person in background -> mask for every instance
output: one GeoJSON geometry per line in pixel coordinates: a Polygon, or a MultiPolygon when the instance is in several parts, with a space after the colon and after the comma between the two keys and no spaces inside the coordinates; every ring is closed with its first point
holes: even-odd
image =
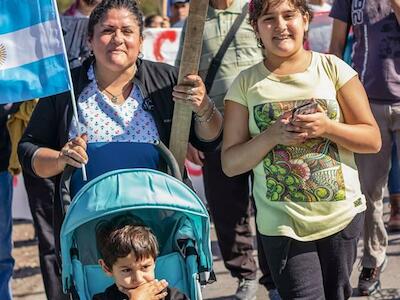
{"type": "MultiPolygon", "coordinates": [[[[253,257],[253,245],[254,241],[250,224],[250,216],[252,209],[252,203],[250,198],[249,181],[250,172],[229,179],[221,170],[220,150],[208,153],[201,153],[189,145],[187,158],[196,164],[202,166],[206,198],[215,227],[224,264],[233,277],[237,278],[239,283],[235,295],[235,299],[255,299],[258,285],[256,279],[256,263],[253,257]],[[231,207],[227,213],[226,207],[231,207]]],[[[209,95],[215,103],[218,110],[223,114],[223,99],[234,78],[243,70],[263,60],[262,52],[255,39],[252,27],[247,23],[247,15],[238,29],[223,58],[209,91],[209,95]]],[[[242,12],[247,2],[243,0],[210,0],[204,31],[202,48],[199,67],[199,74],[204,80],[210,67],[210,61],[217,53],[235,20],[242,12]]],[[[260,241],[258,248],[260,264],[263,275],[259,282],[267,288],[271,299],[280,299],[273,282],[264,258],[262,245],[260,241]]],[[[176,65],[180,64],[183,43],[185,36],[185,30],[182,30],[180,45],[177,57],[176,65]]]]}
{"type": "Polygon", "coordinates": [[[331,6],[327,1],[323,0],[308,0],[308,4],[313,13],[326,12],[330,12],[331,8],[331,6]]]}
{"type": "Polygon", "coordinates": [[[185,21],[188,16],[189,12],[189,0],[171,0],[170,3],[170,19],[169,17],[170,24],[172,28],[179,28],[183,27],[185,21]]]}
{"type": "Polygon", "coordinates": [[[87,28],[89,16],[91,12],[100,1],[101,0],[76,0],[63,14],[60,18],[61,22],[68,59],[70,68],[72,69],[81,65],[84,59],[86,59],[91,54],[87,44],[87,28]]]}
{"type": "MultiPolygon", "coordinates": [[[[330,16],[334,19],[330,52],[342,58],[350,26],[353,28],[354,41],[352,61],[353,67],[359,72],[361,81],[366,90],[371,108],[380,128],[382,139],[382,150],[376,154],[365,154],[356,156],[362,188],[367,200],[367,206],[364,230],[364,253],[361,261],[362,269],[359,277],[358,290],[361,295],[370,295],[376,292],[380,287],[380,275],[387,263],[386,251],[388,244],[388,238],[383,219],[383,192],[388,180],[388,176],[391,164],[392,143],[400,141],[400,72],[398,67],[400,63],[400,43],[396,42],[400,39],[400,1],[394,0],[362,0],[358,1],[344,0],[335,0],[330,16]]],[[[400,197],[391,197],[391,214],[389,225],[400,225],[400,197]]],[[[399,157],[399,147],[397,151],[399,157]]]]}
{"type": "Polygon", "coordinates": [[[390,216],[388,224],[388,230],[391,232],[395,232],[400,231],[400,164],[397,147],[397,143],[400,141],[393,141],[392,151],[391,166],[388,179],[388,187],[390,207],[390,216]]]}
{"type": "Polygon", "coordinates": [[[70,298],[62,293],[61,276],[61,270],[55,246],[53,208],[54,206],[55,184],[52,178],[46,178],[48,179],[34,177],[23,169],[23,176],[28,198],[30,210],[32,215],[33,223],[38,240],[39,256],[40,267],[45,293],[48,300],[56,299],[59,300],[66,300],[70,298]]]}
{"type": "Polygon", "coordinates": [[[75,1],[64,13],[65,16],[70,16],[77,17],[88,18],[90,14],[94,8],[101,0],[75,0],[75,1]]]}
{"type": "Polygon", "coordinates": [[[10,115],[14,113],[18,110],[19,104],[0,104],[0,299],[5,300],[11,300],[12,298],[11,281],[13,272],[14,262],[12,255],[12,194],[13,190],[12,181],[12,177],[8,170],[8,166],[11,152],[11,144],[8,130],[6,125],[10,115]]]}
{"type": "Polygon", "coordinates": [[[146,16],[144,22],[144,27],[147,28],[168,28],[170,27],[169,20],[168,18],[163,18],[163,17],[159,15],[154,14],[152,15],[146,16]]]}
{"type": "Polygon", "coordinates": [[[369,107],[366,94],[356,72],[343,61],[335,56],[306,50],[303,45],[312,13],[305,0],[252,0],[249,5],[250,22],[254,29],[259,43],[264,46],[265,57],[263,61],[241,72],[231,85],[225,97],[224,132],[222,151],[222,170],[230,177],[253,170],[254,178],[253,192],[257,208],[257,223],[269,268],[282,299],[348,299],[352,294],[350,277],[357,254],[357,243],[362,227],[366,206],[364,197],[361,192],[357,169],[354,160],[354,152],[377,153],[381,146],[379,130],[369,107]]]}

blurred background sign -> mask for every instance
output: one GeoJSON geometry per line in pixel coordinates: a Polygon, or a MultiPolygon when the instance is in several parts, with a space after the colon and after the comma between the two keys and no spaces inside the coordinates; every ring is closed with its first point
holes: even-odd
{"type": "Polygon", "coordinates": [[[308,37],[306,44],[307,48],[317,52],[325,53],[329,53],[329,48],[331,37],[333,19],[329,16],[329,12],[318,12],[320,13],[315,13],[309,28],[308,37]]]}

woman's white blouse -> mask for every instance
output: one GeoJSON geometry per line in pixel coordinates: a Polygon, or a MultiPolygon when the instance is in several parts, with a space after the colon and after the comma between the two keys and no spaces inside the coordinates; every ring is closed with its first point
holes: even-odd
{"type": "MultiPolygon", "coordinates": [[[[91,81],[89,85],[85,87],[79,97],[77,105],[78,109],[80,132],[88,134],[88,142],[137,142],[152,143],[157,140],[159,140],[159,136],[154,119],[151,114],[143,109],[143,97],[138,86],[134,85],[129,96],[123,104],[115,104],[99,90],[94,76],[93,65],[88,69],[88,77],[91,81]]],[[[70,139],[77,136],[77,123],[75,118],[73,118],[70,126],[69,135],[70,139]]]]}

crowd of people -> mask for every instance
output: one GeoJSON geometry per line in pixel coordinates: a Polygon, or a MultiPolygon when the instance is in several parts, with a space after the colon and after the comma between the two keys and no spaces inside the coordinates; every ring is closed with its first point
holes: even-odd
{"type": "Polygon", "coordinates": [[[156,14],[152,14],[145,17],[144,24],[145,28],[179,28],[183,27],[185,21],[189,13],[189,0],[171,0],[169,9],[170,9],[170,16],[163,16],[156,14]]]}
{"type": "MultiPolygon", "coordinates": [[[[202,167],[206,199],[225,267],[238,282],[234,299],[255,300],[259,284],[267,288],[270,299],[349,299],[352,294],[350,278],[357,255],[357,245],[361,236],[364,242],[358,288],[360,295],[371,295],[380,289],[380,276],[387,264],[388,231],[400,231],[400,168],[399,164],[400,112],[400,0],[210,0],[205,23],[198,74],[187,74],[179,85],[178,76],[190,0],[170,0],[170,17],[154,14],[144,17],[138,3],[133,0],[76,0],[61,18],[62,26],[75,90],[78,118],[74,117],[70,92],[39,99],[18,145],[18,153],[38,240],[40,264],[47,299],[70,299],[63,292],[60,278],[59,235],[63,217],[59,192],[60,177],[67,165],[80,169],[85,165],[90,179],[120,167],[121,161],[111,161],[99,171],[91,157],[109,158],[95,143],[124,143],[122,164],[166,171],[158,153],[151,150],[154,140],[169,145],[174,103],[186,104],[192,111],[191,128],[186,158],[202,167]],[[183,28],[175,66],[144,60],[142,50],[144,28],[183,28]],[[313,13],[327,12],[333,20],[329,53],[320,53],[306,47],[313,13]],[[250,219],[254,212],[256,219],[256,240],[261,278],[256,280],[257,265],[253,256],[254,244],[250,219]],[[386,185],[390,195],[390,219],[386,228],[383,220],[383,198],[386,185]],[[351,48],[351,61],[343,61],[347,46],[351,48]]],[[[114,278],[115,283],[92,299],[188,299],[185,295],[154,275],[155,260],[158,254],[157,239],[145,224],[129,217],[112,219],[96,232],[101,257],[99,263],[106,274],[114,278]]],[[[14,261],[12,257],[11,175],[8,170],[11,150],[9,120],[22,108],[20,104],[0,104],[0,275],[0,299],[12,300],[11,280],[14,261]]]]}

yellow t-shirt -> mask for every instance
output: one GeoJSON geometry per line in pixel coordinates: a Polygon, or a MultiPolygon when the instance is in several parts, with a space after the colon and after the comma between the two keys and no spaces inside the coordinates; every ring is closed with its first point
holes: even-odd
{"type": "MultiPolygon", "coordinates": [[[[308,140],[302,144],[291,146],[277,145],[254,169],[254,184],[253,191],[257,208],[257,226],[262,234],[270,236],[287,236],[300,241],[309,241],[323,238],[338,232],[347,226],[356,214],[365,210],[365,199],[362,195],[353,153],[327,139],[318,138],[308,140]]],[[[225,98],[249,107],[249,128],[252,138],[270,126],[283,112],[288,111],[310,99],[314,98],[327,112],[329,118],[338,122],[344,122],[336,96],[336,92],[357,73],[344,62],[335,56],[312,52],[312,61],[305,72],[282,76],[271,73],[262,62],[241,72],[232,85],[225,98]]]]}

